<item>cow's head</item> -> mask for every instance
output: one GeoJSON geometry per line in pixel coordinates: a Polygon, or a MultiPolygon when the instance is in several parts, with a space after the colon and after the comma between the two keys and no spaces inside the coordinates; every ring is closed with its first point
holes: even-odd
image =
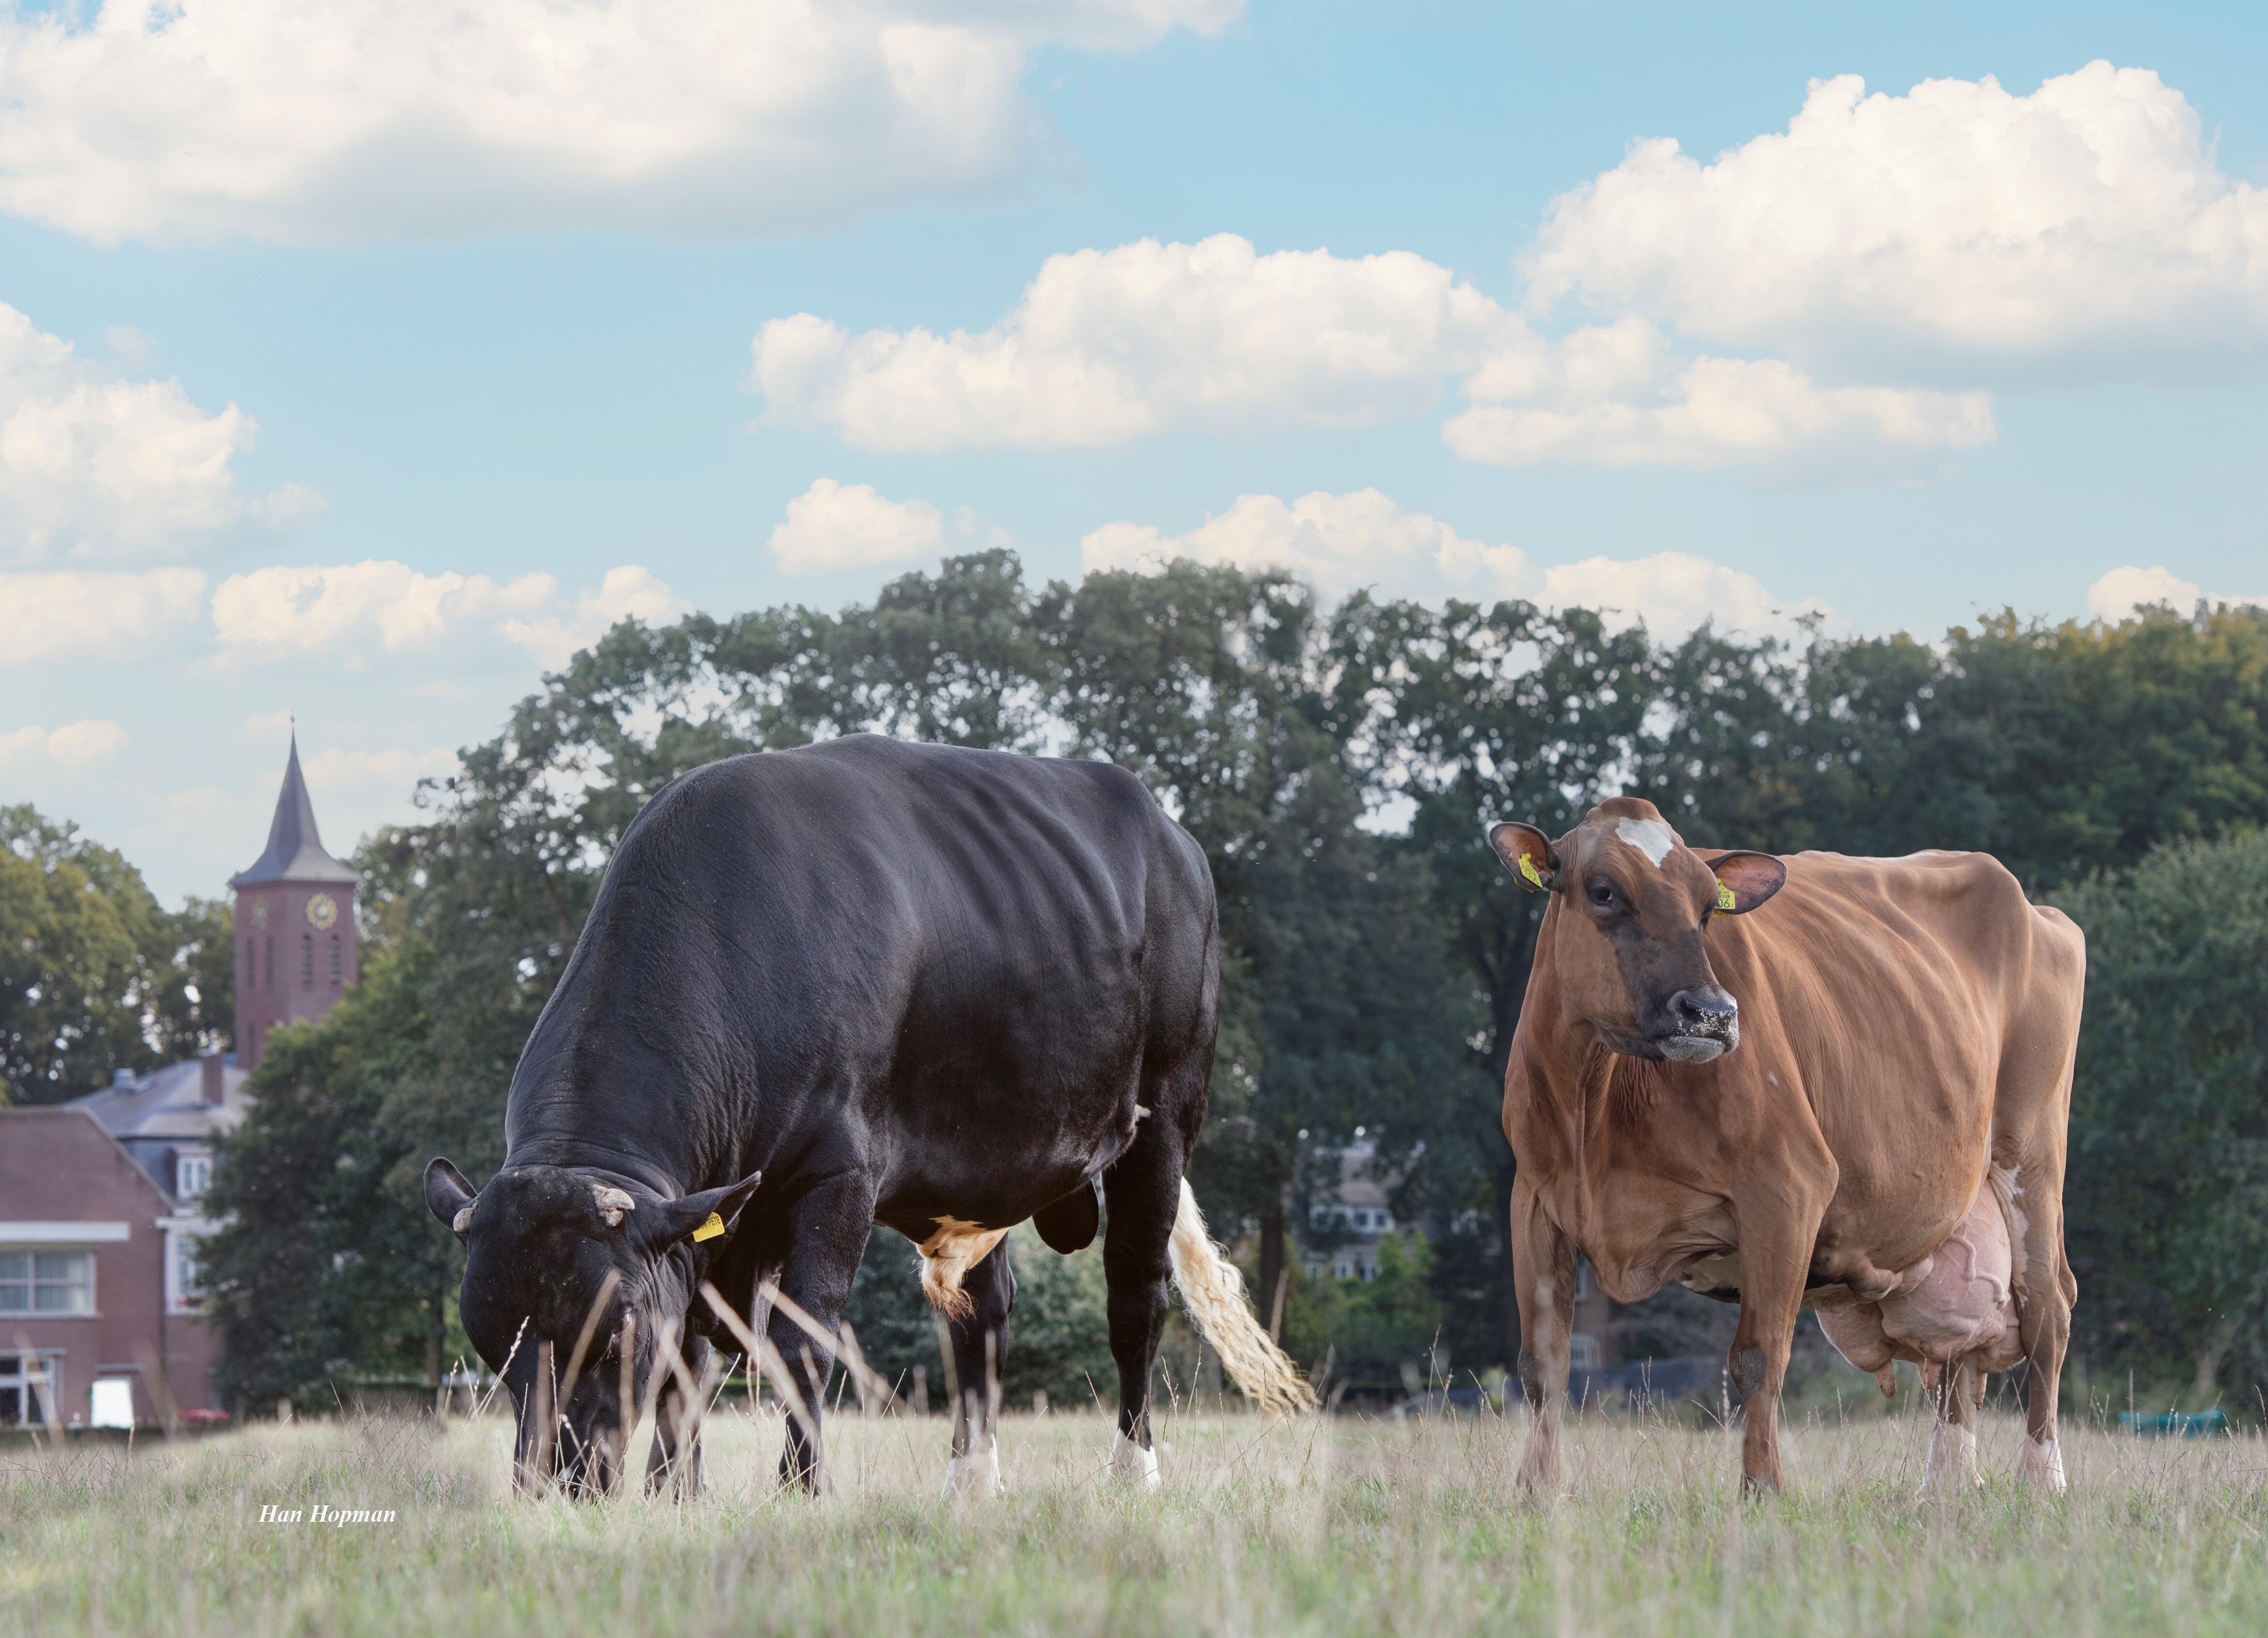
{"type": "Polygon", "coordinates": [[[1499,822],[1488,832],[1491,845],[1524,887],[1559,896],[1551,957],[1565,1001],[1615,1052],[1652,1059],[1705,1063],[1739,1045],[1738,1003],[1715,980],[1703,935],[1713,916],[1745,914],[1770,900],[1785,883],[1787,870],[1778,859],[1755,852],[1731,852],[1709,863],[1687,848],[1649,802],[1618,797],[1592,809],[1583,822],[1554,842],[1531,826],[1499,822]]]}
{"type": "Polygon", "coordinates": [[[573,1495],[611,1491],[641,1397],[650,1393],[655,1369],[669,1369],[659,1345],[682,1338],[693,1292],[693,1260],[681,1250],[713,1216],[728,1227],[759,1184],[761,1173],[730,1186],[669,1201],[616,1175],[544,1165],[507,1167],[476,1193],[449,1160],[436,1157],[423,1174],[426,1203],[464,1244],[468,1257],[459,1304],[462,1324],[482,1359],[503,1377],[517,1410],[516,1481],[525,1490],[556,1480],[573,1495]]]}

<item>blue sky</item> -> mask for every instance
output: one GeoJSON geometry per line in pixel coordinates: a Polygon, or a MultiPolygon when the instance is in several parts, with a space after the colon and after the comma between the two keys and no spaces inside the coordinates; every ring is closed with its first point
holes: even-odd
{"type": "Polygon", "coordinates": [[[258,851],[293,710],[329,841],[342,852],[610,616],[855,598],[944,550],[1006,538],[1039,577],[1180,553],[1303,567],[1325,588],[1611,601],[1668,628],[1705,616],[1762,630],[1815,607],[1838,629],[1941,629],[1989,608],[2080,618],[2147,593],[2267,596],[2268,15],[2256,7],[1396,7],[1163,0],[832,7],[821,29],[778,7],[650,0],[625,46],[599,5],[501,5],[434,68],[424,2],[306,13],[379,32],[338,70],[294,59],[277,0],[195,1],[119,45],[45,7],[1,12],[0,801],[32,800],[128,851],[166,896],[212,892],[258,851]],[[547,85],[526,67],[592,52],[547,85]]]}

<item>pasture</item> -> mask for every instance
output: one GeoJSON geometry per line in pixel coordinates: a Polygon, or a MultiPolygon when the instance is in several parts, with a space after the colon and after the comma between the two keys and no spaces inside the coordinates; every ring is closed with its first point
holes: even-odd
{"type": "Polygon", "coordinates": [[[261,1427],[201,1443],[7,1452],[0,1481],[0,1630],[9,1634],[533,1634],[1054,1633],[1449,1634],[2183,1634],[2268,1631],[2268,1445],[2256,1434],[2205,1441],[2146,1441],[2068,1421],[2069,1496],[2042,1502],[2007,1484],[2020,1422],[1989,1413],[1982,1433],[1988,1484],[1952,1504],[1917,1498],[1929,1424],[1916,1414],[1788,1421],[1789,1494],[1775,1502],[1738,1500],[1734,1440],[1724,1431],[1588,1416],[1570,1422],[1568,1491],[1548,1504],[1525,1502],[1513,1486],[1521,1417],[1388,1422],[1345,1417],[1269,1425],[1249,1416],[1174,1417],[1161,1427],[1166,1490],[1136,1495],[1099,1477],[1111,1429],[1096,1414],[1007,1416],[1000,1440],[1010,1495],[998,1502],[939,1501],[944,1422],[841,1417],[828,1429],[836,1490],[816,1502],[773,1491],[778,1423],[729,1411],[709,1424],[710,1492],[696,1503],[512,1502],[504,1421],[372,1421],[261,1427]],[[268,1505],[393,1510],[393,1524],[260,1524],[268,1505]]]}

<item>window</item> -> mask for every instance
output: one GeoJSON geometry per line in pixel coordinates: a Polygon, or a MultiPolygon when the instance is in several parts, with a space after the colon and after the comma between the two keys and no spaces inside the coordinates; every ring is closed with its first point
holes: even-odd
{"type": "Polygon", "coordinates": [[[342,985],[342,955],[341,936],[334,931],[329,937],[330,981],[335,988],[342,985]]]}
{"type": "Polygon", "coordinates": [[[93,1313],[93,1253],[88,1251],[0,1250],[0,1314],[23,1316],[85,1315],[93,1313]]]}
{"type": "Polygon", "coordinates": [[[200,1270],[196,1255],[197,1238],[188,1233],[176,1233],[173,1237],[175,1261],[174,1305],[178,1310],[193,1311],[198,1307],[199,1296],[197,1289],[200,1270]]]}
{"type": "Polygon", "coordinates": [[[313,942],[312,934],[302,934],[302,946],[301,981],[303,988],[313,987],[315,976],[313,942]]]}
{"type": "Polygon", "coordinates": [[[1587,1372],[1596,1371],[1602,1367],[1602,1351],[1598,1338],[1578,1332],[1570,1336],[1570,1365],[1572,1370],[1587,1372]]]}
{"type": "Polygon", "coordinates": [[[185,1201],[201,1196],[209,1188],[210,1181],[211,1160],[209,1156],[182,1155],[176,1159],[176,1196],[185,1201]]]}
{"type": "Polygon", "coordinates": [[[59,1375],[59,1356],[10,1350],[0,1352],[0,1426],[52,1425],[58,1422],[55,1386],[59,1375]]]}
{"type": "Polygon", "coordinates": [[[272,989],[275,983],[274,959],[274,938],[272,934],[265,937],[266,978],[266,987],[272,989]]]}

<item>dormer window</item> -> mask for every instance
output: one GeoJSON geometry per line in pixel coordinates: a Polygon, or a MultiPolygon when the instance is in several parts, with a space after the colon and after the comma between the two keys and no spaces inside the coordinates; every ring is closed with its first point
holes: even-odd
{"type": "Polygon", "coordinates": [[[184,1201],[195,1199],[202,1195],[210,1187],[212,1164],[210,1157],[202,1155],[180,1155],[176,1159],[176,1196],[184,1201]]]}

